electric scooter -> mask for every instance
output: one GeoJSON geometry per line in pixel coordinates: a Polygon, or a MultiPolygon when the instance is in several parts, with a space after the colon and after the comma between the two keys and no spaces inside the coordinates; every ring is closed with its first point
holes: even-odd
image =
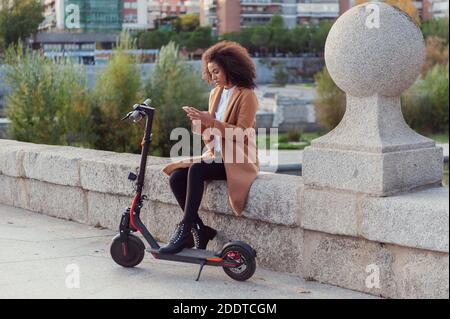
{"type": "Polygon", "coordinates": [[[142,148],[140,165],[138,177],[133,172],[129,173],[128,179],[136,183],[136,192],[130,208],[129,206],[122,215],[119,228],[119,233],[113,238],[110,250],[111,256],[116,263],[124,267],[134,267],[141,263],[144,257],[146,251],[152,254],[154,258],[163,260],[199,264],[200,268],[196,280],[198,281],[204,266],[211,266],[222,267],[225,273],[234,280],[244,281],[252,277],[256,269],[256,252],[251,246],[244,242],[240,241],[231,241],[225,244],[221,250],[217,252],[199,249],[191,249],[185,248],[181,252],[174,254],[159,253],[160,246],[140,219],[140,213],[143,206],[143,201],[148,199],[148,196],[142,194],[148,154],[151,140],[152,123],[155,110],[150,104],[152,100],[148,99],[141,104],[135,104],[132,111],[127,114],[122,120],[129,119],[137,122],[146,117],[145,131],[142,148]],[[146,248],[142,240],[134,234],[136,232],[140,232],[150,247],[146,248]]]}

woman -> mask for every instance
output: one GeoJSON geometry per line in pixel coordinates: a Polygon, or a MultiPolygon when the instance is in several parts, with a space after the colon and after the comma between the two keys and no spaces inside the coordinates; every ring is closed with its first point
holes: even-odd
{"type": "Polygon", "coordinates": [[[160,253],[176,253],[187,247],[191,247],[195,244],[196,249],[205,249],[208,241],[213,239],[217,232],[213,229],[204,225],[198,214],[198,210],[201,202],[204,189],[204,182],[212,180],[226,180],[230,204],[235,214],[239,216],[243,211],[250,188],[257,175],[259,168],[255,134],[256,114],[258,103],[254,90],[256,74],[254,65],[246,49],[237,43],[228,41],[222,41],[209,48],[203,55],[202,59],[203,79],[216,86],[210,93],[209,104],[209,110],[202,112],[193,107],[182,107],[193,122],[193,132],[201,135],[208,149],[202,156],[178,161],[165,166],[163,170],[170,178],[170,186],[180,206],[184,212],[184,217],[178,225],[167,246],[161,248],[160,253]],[[200,131],[194,128],[200,122],[200,131]]]}

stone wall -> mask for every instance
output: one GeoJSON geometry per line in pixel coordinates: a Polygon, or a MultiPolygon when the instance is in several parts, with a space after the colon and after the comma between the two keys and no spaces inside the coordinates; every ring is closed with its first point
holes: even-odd
{"type": "MultiPolygon", "coordinates": [[[[218,238],[213,241],[210,249],[219,249],[228,239],[239,239],[250,243],[258,252],[257,262],[260,267],[297,274],[306,278],[387,297],[411,298],[415,297],[448,298],[448,261],[449,219],[448,188],[441,187],[385,198],[379,198],[336,191],[305,189],[302,177],[261,172],[252,186],[243,217],[235,218],[228,203],[225,181],[208,182],[199,213],[206,223],[219,230],[218,238]],[[380,276],[379,288],[370,285],[370,267],[377,267],[380,276]]],[[[0,203],[82,223],[117,229],[121,214],[131,203],[133,191],[132,183],[126,179],[130,171],[138,172],[139,155],[100,151],[70,147],[31,144],[9,140],[0,140],[0,203]]],[[[143,220],[159,242],[166,242],[181,217],[182,212],[169,188],[168,177],[160,171],[169,158],[149,157],[144,191],[149,197],[142,211],[143,220]]]]}

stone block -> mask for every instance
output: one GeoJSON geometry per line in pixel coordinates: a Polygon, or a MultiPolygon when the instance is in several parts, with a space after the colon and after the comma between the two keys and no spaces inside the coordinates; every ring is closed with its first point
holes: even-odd
{"type": "Polygon", "coordinates": [[[448,253],[449,221],[448,187],[439,187],[411,193],[401,194],[390,197],[376,197],[336,190],[311,188],[306,186],[304,192],[301,225],[304,229],[313,230],[332,234],[365,238],[376,242],[397,244],[396,245],[448,253]]]}
{"type": "MultiPolygon", "coordinates": [[[[279,224],[291,226],[298,226],[300,222],[300,209],[302,197],[303,186],[301,177],[275,174],[259,174],[253,183],[249,193],[245,209],[242,216],[248,218],[279,224]]],[[[208,183],[203,202],[202,208],[206,210],[228,214],[233,214],[228,201],[228,195],[226,181],[212,181],[208,183]]]]}
{"type": "Polygon", "coordinates": [[[119,226],[122,214],[127,208],[131,206],[132,198],[127,196],[113,195],[91,191],[87,191],[87,222],[89,225],[105,227],[114,230],[119,230],[119,226]]]}
{"type": "Polygon", "coordinates": [[[64,219],[76,221],[82,223],[87,223],[87,205],[86,194],[81,188],[77,187],[59,185],[28,179],[26,181],[28,189],[29,203],[29,210],[64,219]]]}
{"type": "Polygon", "coordinates": [[[344,150],[307,147],[304,152],[303,176],[305,185],[353,191],[379,196],[387,196],[421,187],[425,185],[440,185],[442,178],[442,148],[430,148],[388,153],[372,153],[344,150]]]}
{"type": "MultiPolygon", "coordinates": [[[[83,189],[105,193],[124,195],[129,196],[133,194],[134,184],[135,183],[128,180],[128,175],[131,171],[137,175],[140,163],[140,156],[135,154],[123,154],[113,153],[110,155],[98,156],[85,159],[83,158],[80,164],[80,170],[81,184],[83,189]]],[[[147,172],[150,166],[168,162],[169,159],[149,156],[148,159],[147,172]]]]}
{"type": "Polygon", "coordinates": [[[79,174],[80,170],[79,166],[82,159],[87,160],[93,157],[104,156],[115,153],[95,150],[71,147],[54,147],[47,149],[35,149],[25,151],[23,158],[23,165],[26,177],[38,180],[60,185],[81,186],[80,178],[79,174]]]}
{"type": "Polygon", "coordinates": [[[0,174],[0,203],[8,205],[25,209],[29,209],[28,195],[28,190],[26,180],[21,178],[17,178],[5,175],[0,174]]]}
{"type": "Polygon", "coordinates": [[[358,236],[359,229],[358,222],[361,222],[358,212],[358,195],[353,193],[323,189],[316,189],[305,186],[303,202],[303,206],[301,212],[301,225],[303,229],[314,230],[334,234],[353,236],[358,236]]]}
{"type": "Polygon", "coordinates": [[[0,174],[2,174],[14,177],[25,177],[26,173],[23,164],[23,159],[27,152],[38,152],[46,150],[55,150],[58,148],[54,146],[19,142],[11,140],[0,140],[0,174]]]}
{"type": "Polygon", "coordinates": [[[331,235],[323,233],[304,230],[304,276],[322,282],[385,297],[396,298],[449,298],[449,289],[448,254],[436,252],[432,252],[386,244],[378,243],[356,238],[331,235]]]}
{"type": "Polygon", "coordinates": [[[378,198],[368,197],[363,200],[361,204],[361,216],[360,235],[368,239],[379,242],[393,243],[398,245],[419,248],[449,253],[449,187],[441,187],[422,191],[384,198],[378,198]]]}
{"type": "Polygon", "coordinates": [[[170,187],[169,181],[169,177],[162,170],[165,165],[152,165],[147,166],[146,173],[146,177],[144,183],[144,188],[143,193],[147,195],[150,200],[173,204],[178,206],[178,203],[170,187]]]}

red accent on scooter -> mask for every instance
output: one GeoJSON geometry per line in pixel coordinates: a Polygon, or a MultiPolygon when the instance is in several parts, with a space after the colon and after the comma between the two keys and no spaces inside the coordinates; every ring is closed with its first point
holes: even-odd
{"type": "Polygon", "coordinates": [[[136,203],[138,199],[139,197],[140,199],[140,194],[136,194],[132,203],[130,210],[130,220],[131,226],[140,232],[141,232],[141,229],[135,225],[133,215],[134,210],[136,203]]]}
{"type": "Polygon", "coordinates": [[[122,250],[123,256],[127,256],[127,248],[125,243],[122,243],[122,250]]]}

